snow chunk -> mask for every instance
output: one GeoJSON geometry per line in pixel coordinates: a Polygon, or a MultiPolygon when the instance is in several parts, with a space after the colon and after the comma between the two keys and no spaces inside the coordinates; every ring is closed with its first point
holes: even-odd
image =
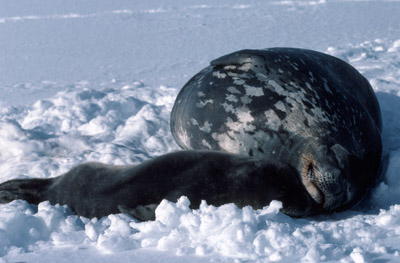
{"type": "Polygon", "coordinates": [[[355,248],[350,255],[350,256],[354,261],[356,263],[364,263],[365,261],[362,250],[359,248],[355,248]]]}

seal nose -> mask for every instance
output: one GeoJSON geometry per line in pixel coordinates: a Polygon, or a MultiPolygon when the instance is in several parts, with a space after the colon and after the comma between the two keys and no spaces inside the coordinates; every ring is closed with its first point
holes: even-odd
{"type": "Polygon", "coordinates": [[[323,208],[328,210],[332,210],[336,209],[341,205],[347,203],[348,199],[348,193],[347,188],[348,182],[345,177],[342,171],[334,167],[322,167],[318,173],[315,183],[320,190],[323,194],[325,198],[323,204],[323,208]]]}
{"type": "Polygon", "coordinates": [[[301,176],[302,182],[309,194],[324,210],[331,211],[337,209],[341,206],[347,204],[352,195],[349,189],[349,177],[346,172],[347,162],[347,151],[339,145],[335,145],[329,148],[324,146],[315,146],[315,144],[310,144],[310,149],[301,155],[301,176]]]}

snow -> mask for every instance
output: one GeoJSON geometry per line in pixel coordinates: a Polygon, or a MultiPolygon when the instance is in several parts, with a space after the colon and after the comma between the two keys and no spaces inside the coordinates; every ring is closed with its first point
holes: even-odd
{"type": "MultiPolygon", "coordinates": [[[[334,55],[350,63],[366,76],[375,90],[381,106],[383,121],[383,145],[389,161],[384,179],[364,202],[351,210],[336,214],[311,218],[293,219],[279,212],[281,204],[275,201],[258,211],[248,207],[239,209],[231,203],[217,208],[203,203],[198,210],[189,210],[189,200],[183,196],[175,203],[164,201],[156,208],[156,221],[140,223],[127,215],[119,214],[97,219],[89,219],[77,216],[67,207],[44,202],[36,206],[19,200],[0,206],[0,262],[188,262],[396,262],[400,259],[400,98],[400,1],[394,0],[345,0],[239,1],[183,0],[169,1],[44,0],[34,2],[27,0],[0,0],[0,165],[0,182],[16,178],[54,177],[85,161],[99,161],[112,164],[136,163],[178,149],[169,131],[169,114],[178,91],[188,79],[217,57],[239,49],[288,46],[314,49],[334,55]]],[[[254,96],[258,91],[249,90],[254,96]]]]}

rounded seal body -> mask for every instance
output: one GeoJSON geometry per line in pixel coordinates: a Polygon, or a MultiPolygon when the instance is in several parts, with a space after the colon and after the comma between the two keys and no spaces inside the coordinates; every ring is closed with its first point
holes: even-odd
{"type": "Polygon", "coordinates": [[[361,199],[373,185],[378,173],[381,157],[381,130],[382,124],[379,106],[373,90],[367,80],[354,68],[340,59],[315,51],[291,48],[272,48],[261,50],[243,50],[218,58],[188,81],[178,95],[171,116],[171,125],[172,135],[182,149],[217,150],[263,158],[289,164],[297,169],[300,178],[308,192],[324,211],[331,212],[349,207],[361,199]]]}

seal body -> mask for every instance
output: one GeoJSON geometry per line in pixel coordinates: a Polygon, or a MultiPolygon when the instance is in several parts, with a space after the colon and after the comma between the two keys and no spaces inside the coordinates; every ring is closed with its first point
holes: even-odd
{"type": "Polygon", "coordinates": [[[242,50],[217,59],[187,82],[178,95],[171,114],[171,128],[174,139],[184,149],[209,149],[253,156],[267,160],[276,160],[294,167],[308,192],[323,210],[330,212],[344,209],[355,204],[365,195],[375,182],[378,173],[381,157],[381,118],[379,105],[370,84],[358,71],[345,62],[329,55],[309,50],[289,48],[272,48],[263,50],[242,50]]]}
{"type": "Polygon", "coordinates": [[[49,179],[19,179],[6,182],[0,185],[0,203],[5,203],[15,199],[23,199],[35,204],[48,200],[53,204],[67,204],[79,215],[87,217],[99,217],[122,212],[127,213],[142,221],[155,219],[155,209],[162,200],[166,199],[174,202],[183,195],[189,198],[192,208],[198,208],[202,199],[215,206],[233,202],[240,207],[249,205],[257,209],[269,204],[273,200],[281,200],[283,204],[283,210],[295,216],[306,216],[315,204],[312,198],[308,195],[297,174],[296,169],[280,162],[229,154],[221,152],[197,151],[179,151],[155,158],[136,166],[110,166],[98,163],[88,163],[77,166],[64,175],[49,179]]]}

